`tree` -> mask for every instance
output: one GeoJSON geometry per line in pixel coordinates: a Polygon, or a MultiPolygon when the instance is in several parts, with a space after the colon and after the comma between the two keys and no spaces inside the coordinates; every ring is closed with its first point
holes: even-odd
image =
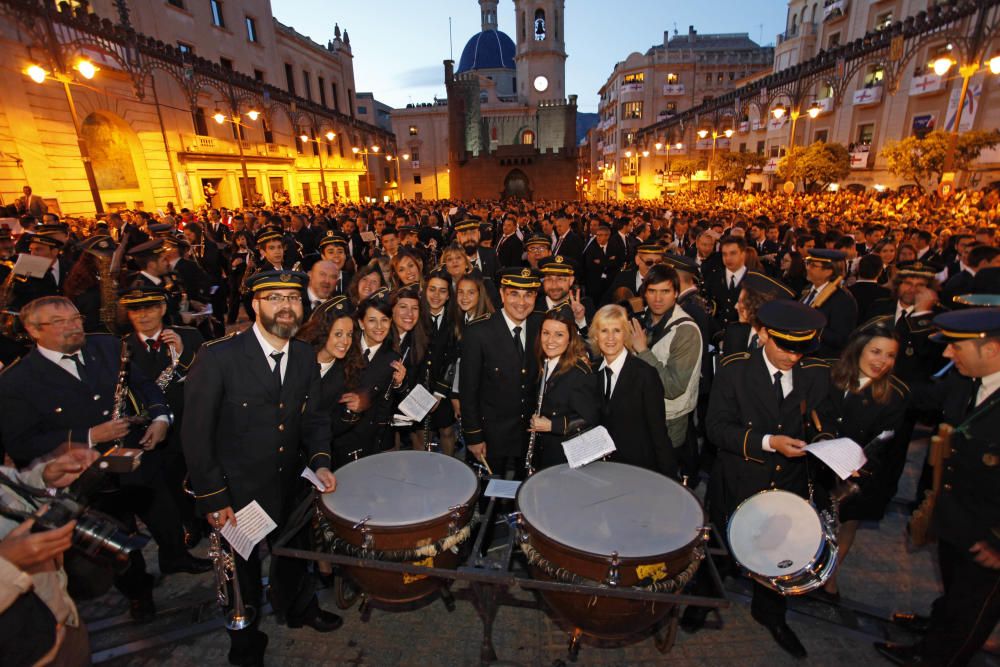
{"type": "Polygon", "coordinates": [[[777,168],[777,175],[780,180],[802,182],[805,192],[820,192],[826,189],[830,184],[848,176],[850,172],[850,155],[848,149],[841,143],[816,142],[808,146],[791,148],[779,161],[777,168]]]}
{"type": "Polygon", "coordinates": [[[713,169],[714,181],[723,183],[734,182],[737,188],[741,186],[746,177],[748,169],[762,168],[766,161],[764,157],[755,153],[724,152],[717,152],[713,169]]]}
{"type": "MultiPolygon", "coordinates": [[[[921,193],[940,180],[943,174],[952,138],[951,134],[942,130],[934,130],[921,139],[913,135],[898,141],[888,141],[880,154],[886,159],[889,171],[895,175],[912,180],[921,193]]],[[[1000,132],[969,131],[959,135],[956,143],[953,170],[965,170],[987,148],[1000,144],[1000,132]]]]}
{"type": "Polygon", "coordinates": [[[688,179],[689,189],[692,185],[690,180],[694,173],[703,168],[701,162],[697,158],[691,157],[678,157],[671,160],[670,167],[670,171],[688,179]]]}

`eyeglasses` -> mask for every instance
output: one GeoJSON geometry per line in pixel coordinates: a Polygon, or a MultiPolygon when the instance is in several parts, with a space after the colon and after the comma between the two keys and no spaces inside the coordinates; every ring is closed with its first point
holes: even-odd
{"type": "Polygon", "coordinates": [[[65,319],[61,318],[52,320],[48,322],[41,322],[37,323],[37,326],[53,326],[59,328],[61,328],[71,324],[81,324],[84,320],[84,316],[79,314],[65,319]]]}
{"type": "Polygon", "coordinates": [[[277,305],[286,302],[290,304],[297,304],[302,302],[302,299],[301,295],[280,295],[274,294],[266,297],[261,297],[260,300],[265,301],[273,305],[277,305]]]}

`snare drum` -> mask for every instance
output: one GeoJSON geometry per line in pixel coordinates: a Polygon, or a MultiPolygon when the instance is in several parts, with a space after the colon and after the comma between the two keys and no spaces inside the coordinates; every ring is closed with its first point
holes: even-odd
{"type": "MultiPolygon", "coordinates": [[[[450,456],[420,451],[391,451],[359,459],[337,469],[337,491],[322,496],[320,508],[334,535],[348,545],[351,552],[371,558],[414,563],[430,567],[454,569],[458,563],[458,545],[465,540],[478,492],[478,478],[466,464],[450,456]]],[[[440,580],[412,574],[387,572],[362,567],[344,567],[346,571],[364,592],[374,599],[391,603],[413,602],[437,591],[443,585],[440,580]]]]}
{"type": "Polygon", "coordinates": [[[833,530],[806,500],[795,494],[780,490],[766,490],[758,493],[743,501],[730,518],[728,528],[728,540],[733,557],[758,582],[784,595],[801,595],[822,586],[832,574],[837,564],[838,550],[833,530]]]}
{"type": "MultiPolygon", "coordinates": [[[[522,484],[517,494],[522,542],[526,543],[534,578],[553,580],[553,565],[596,584],[624,587],[665,582],[695,563],[697,547],[702,544],[706,517],[698,500],[689,489],[658,473],[621,463],[597,462],[575,470],[563,464],[540,471],[522,484]]],[[[556,612],[584,632],[601,638],[623,638],[648,629],[669,613],[673,605],[647,601],[542,591],[541,595],[556,612]]]]}

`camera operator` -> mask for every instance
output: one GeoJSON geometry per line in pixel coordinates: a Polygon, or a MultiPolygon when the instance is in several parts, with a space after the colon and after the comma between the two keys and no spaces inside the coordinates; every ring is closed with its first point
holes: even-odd
{"type": "MultiPolygon", "coordinates": [[[[35,519],[29,519],[19,523],[0,515],[0,655],[7,666],[55,664],[69,666],[90,665],[90,652],[86,629],[67,590],[67,576],[62,567],[62,555],[71,545],[76,521],[71,521],[59,528],[34,533],[35,519]]],[[[12,480],[33,487],[63,488],[72,483],[99,455],[94,449],[75,448],[46,463],[40,463],[20,473],[12,469],[0,467],[0,473],[12,480]]],[[[0,506],[17,511],[33,511],[34,507],[11,489],[0,484],[0,506]]]]}

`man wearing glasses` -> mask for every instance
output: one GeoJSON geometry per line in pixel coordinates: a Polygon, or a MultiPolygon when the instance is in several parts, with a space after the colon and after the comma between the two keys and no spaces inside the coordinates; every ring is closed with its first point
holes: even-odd
{"type": "MultiPolygon", "coordinates": [[[[205,515],[212,528],[221,529],[228,521],[236,525],[235,513],[255,500],[279,526],[269,537],[279,536],[293,506],[303,462],[316,473],[326,492],[332,492],[337,484],[330,470],[330,416],[320,410],[321,379],[314,351],[307,343],[293,339],[303,321],[303,296],[309,276],[297,271],[268,271],[257,272],[248,283],[257,320],[248,330],[201,346],[186,380],[182,441],[198,512],[205,515]]],[[[307,625],[320,632],[329,632],[341,626],[340,617],[319,608],[305,561],[271,556],[270,599],[278,616],[292,629],[307,625]]],[[[247,629],[230,631],[230,663],[236,665],[260,665],[269,639],[258,629],[260,613],[247,629]]],[[[245,603],[261,610],[261,559],[255,548],[248,560],[236,556],[235,561],[240,589],[245,603]]]]}
{"type": "MultiPolygon", "coordinates": [[[[128,390],[152,421],[144,429],[135,417],[111,418],[119,372],[122,344],[116,337],[106,334],[84,334],[83,317],[69,299],[59,296],[45,296],[29,302],[20,311],[21,321],[36,345],[27,355],[0,374],[0,432],[8,453],[20,469],[36,460],[57,454],[70,443],[83,444],[105,451],[121,438],[129,445],[151,450],[164,441],[172,419],[163,394],[151,379],[133,368],[128,377],[128,390]]],[[[150,621],[155,613],[152,597],[153,578],[147,574],[141,551],[132,551],[129,569],[115,577],[115,585],[130,601],[130,612],[136,620],[150,621]]],[[[135,528],[134,512],[141,506],[132,495],[135,490],[124,487],[115,492],[98,494],[93,506],[135,528]]],[[[150,518],[143,509],[141,516],[147,524],[150,518]]]]}

